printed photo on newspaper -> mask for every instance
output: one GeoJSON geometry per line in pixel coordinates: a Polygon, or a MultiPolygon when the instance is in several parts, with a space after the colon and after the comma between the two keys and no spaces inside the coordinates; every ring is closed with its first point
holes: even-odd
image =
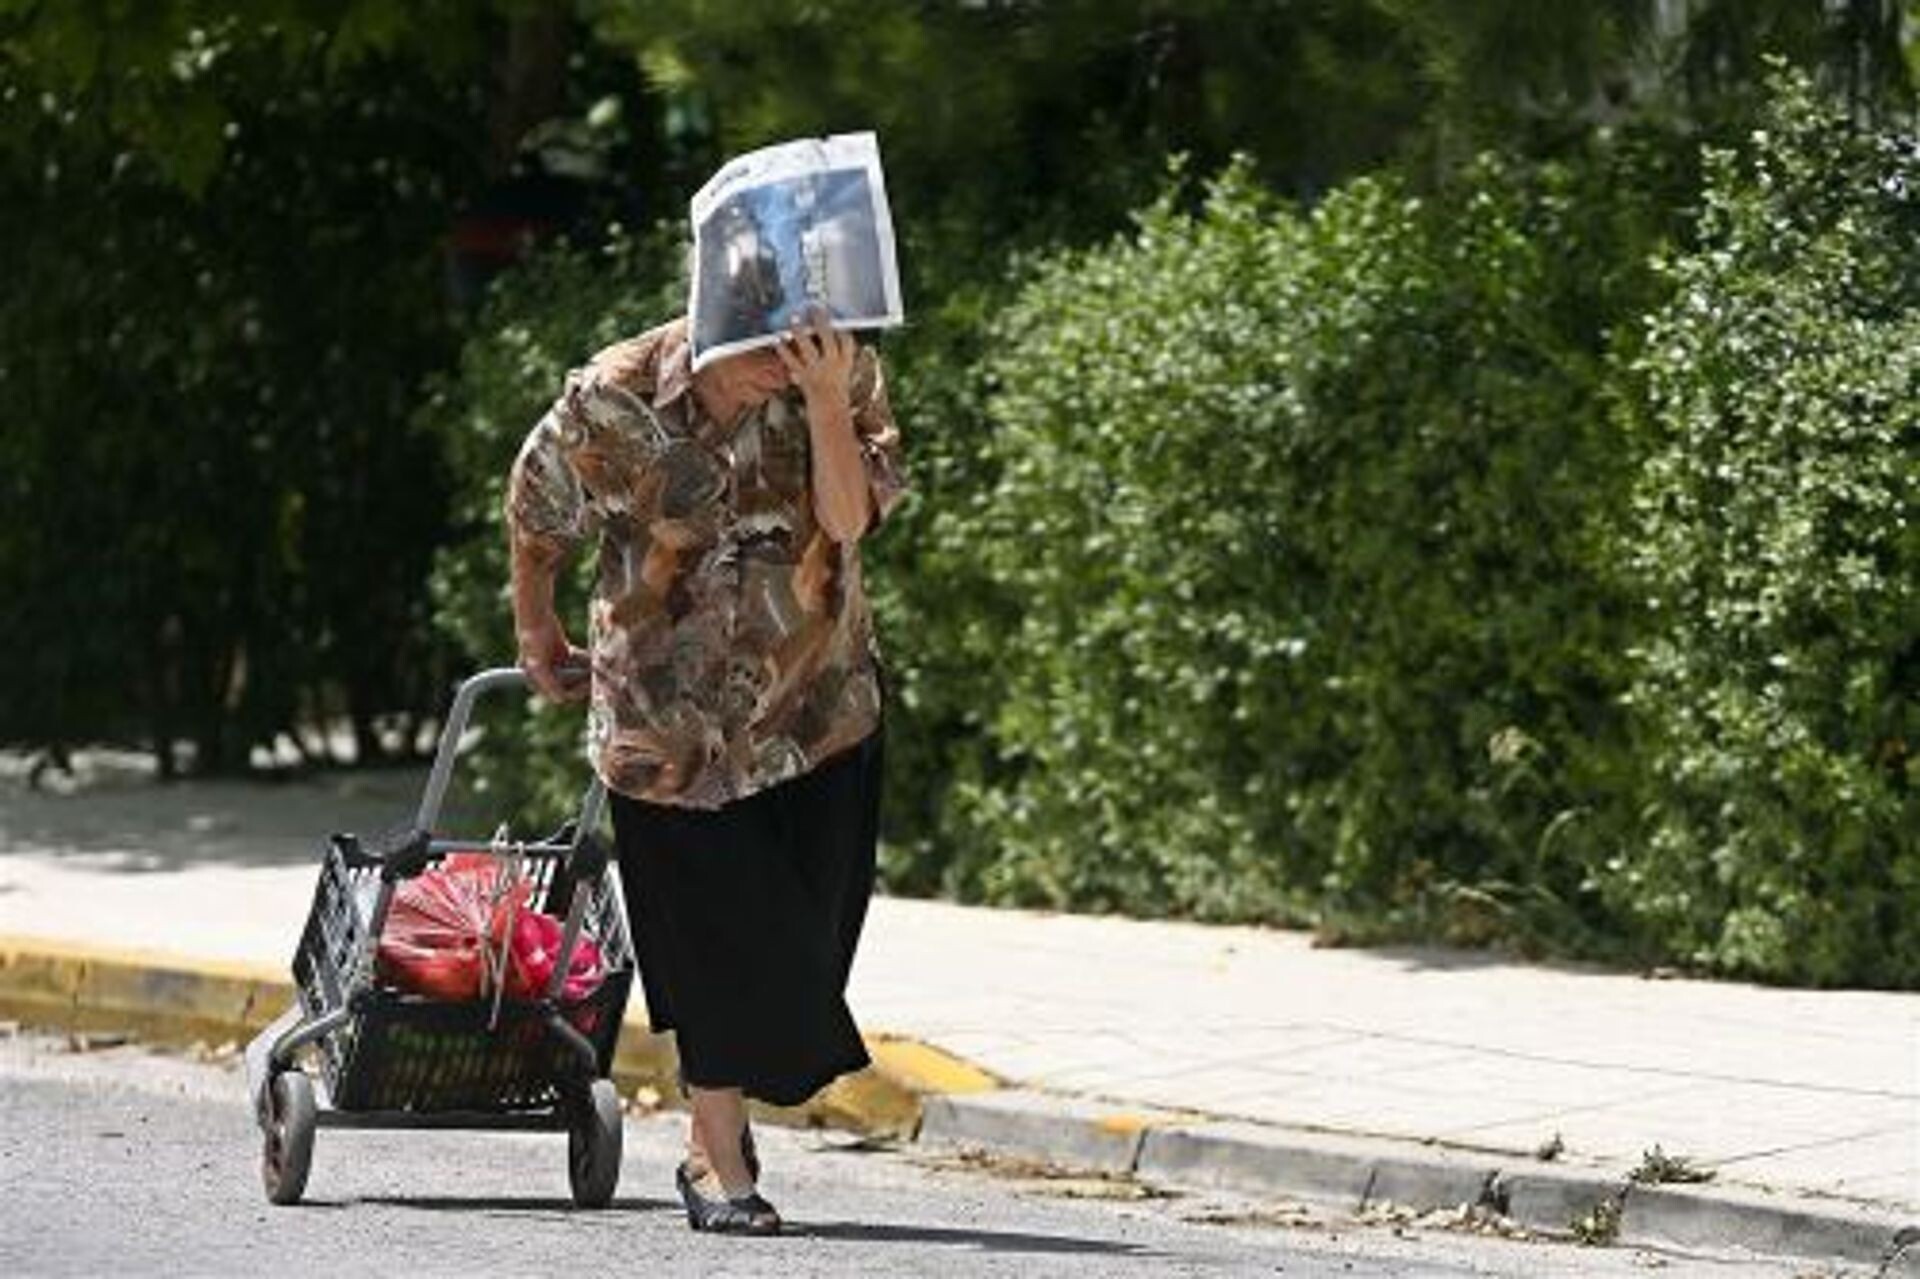
{"type": "Polygon", "coordinates": [[[845,330],[875,329],[901,324],[903,317],[894,235],[875,134],[866,132],[790,142],[750,152],[729,162],[693,196],[694,264],[689,311],[695,369],[722,356],[770,345],[812,307],[824,307],[833,326],[845,330]]]}

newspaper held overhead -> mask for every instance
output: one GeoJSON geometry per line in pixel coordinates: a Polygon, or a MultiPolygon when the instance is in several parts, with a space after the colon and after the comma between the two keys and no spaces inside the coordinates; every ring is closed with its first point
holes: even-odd
{"type": "Polygon", "coordinates": [[[689,314],[695,370],[720,357],[773,344],[798,316],[817,306],[824,307],[834,328],[852,330],[897,326],[903,319],[894,236],[875,134],[865,132],[790,142],[750,152],[729,162],[693,196],[691,207],[695,252],[689,314]]]}

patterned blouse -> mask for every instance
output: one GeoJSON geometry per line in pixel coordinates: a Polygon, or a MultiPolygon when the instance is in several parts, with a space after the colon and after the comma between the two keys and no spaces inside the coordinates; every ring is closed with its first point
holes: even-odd
{"type": "MultiPolygon", "coordinates": [[[[588,755],[607,786],[636,799],[695,808],[715,808],[805,772],[874,732],[881,713],[877,655],[857,544],[840,546],[817,525],[812,502],[809,426],[799,394],[790,390],[724,424],[708,415],[693,392],[684,317],[604,350],[568,376],[563,394],[530,432],[511,469],[505,512],[518,538],[557,555],[594,536],[599,544],[598,577],[590,613],[591,701],[588,722],[588,755]]],[[[903,493],[899,446],[878,360],[862,347],[851,378],[852,419],[872,491],[875,524],[893,509],[903,493]]]]}

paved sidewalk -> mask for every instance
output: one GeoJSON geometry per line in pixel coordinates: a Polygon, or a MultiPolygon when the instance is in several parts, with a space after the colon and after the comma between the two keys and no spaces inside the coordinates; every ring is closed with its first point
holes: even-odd
{"type": "MultiPolygon", "coordinates": [[[[1429,1140],[1527,1155],[1558,1133],[1567,1165],[1632,1165],[1654,1144],[1718,1171],[1718,1181],[1871,1203],[1909,1216],[1920,1209],[1920,995],[1785,991],[1716,983],[1652,980],[1435,950],[1315,950],[1297,933],[985,910],[886,898],[876,902],[854,978],[853,1006],[865,1027],[930,1041],[1024,1087],[1334,1132],[1429,1140]]],[[[284,966],[309,902],[318,834],[337,828],[378,829],[406,817],[417,789],[414,775],[394,774],[291,785],[103,783],[75,796],[36,794],[0,777],[0,931],[284,966]]]]}

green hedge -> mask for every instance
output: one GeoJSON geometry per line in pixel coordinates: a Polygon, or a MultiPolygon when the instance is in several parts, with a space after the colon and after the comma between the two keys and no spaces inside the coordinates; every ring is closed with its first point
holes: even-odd
{"type": "Polygon", "coordinates": [[[1667,264],[1672,300],[1648,319],[1627,416],[1650,454],[1637,483],[1623,557],[1651,612],[1650,630],[1636,650],[1632,700],[1646,734],[1647,826],[1606,870],[1607,898],[1621,914],[1684,960],[1730,973],[1825,983],[1920,984],[1920,542],[1920,165],[1912,145],[1865,137],[1793,79],[1781,79],[1769,117],[1739,151],[1713,153],[1695,251],[1667,264]]]}
{"type": "Polygon", "coordinates": [[[1124,241],[1051,259],[995,326],[990,366],[996,487],[973,519],[951,526],[948,554],[975,554],[1019,601],[1019,626],[1000,638],[994,669],[1004,691],[989,729],[1001,775],[963,790],[953,843],[995,850],[962,887],[989,900],[1241,919],[1316,919],[1350,933],[1412,928],[1467,939],[1578,923],[1587,912],[1582,865],[1557,851],[1556,835],[1578,810],[1587,752],[1619,735],[1613,699],[1625,608],[1599,577],[1595,516],[1623,502],[1632,462],[1604,408],[1603,318],[1640,296],[1647,273],[1591,265],[1633,259],[1616,241],[1648,233],[1601,156],[1585,170],[1517,170],[1487,159],[1438,197],[1417,200],[1386,179],[1354,182],[1302,216],[1229,172],[1192,215],[1162,201],[1124,241]]]}

